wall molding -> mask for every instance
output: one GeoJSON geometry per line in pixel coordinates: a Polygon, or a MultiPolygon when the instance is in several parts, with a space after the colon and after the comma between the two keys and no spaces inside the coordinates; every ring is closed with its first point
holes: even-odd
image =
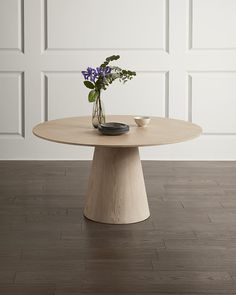
{"type": "MultiPolygon", "coordinates": [[[[195,74],[236,74],[236,71],[188,71],[187,74],[187,78],[188,96],[187,103],[188,121],[191,122],[192,122],[192,118],[193,108],[192,103],[193,105],[192,92],[192,75],[195,74]]],[[[207,135],[212,136],[210,135],[223,136],[236,136],[236,132],[203,132],[202,135],[207,135]]]]}
{"type": "Polygon", "coordinates": [[[214,47],[194,47],[193,44],[194,36],[193,32],[194,22],[194,10],[193,5],[194,0],[189,0],[188,6],[189,4],[188,17],[188,50],[195,51],[232,51],[236,50],[236,47],[229,47],[223,48],[225,47],[220,48],[214,47]]]}
{"type": "Polygon", "coordinates": [[[48,121],[48,77],[46,72],[42,72],[41,75],[41,120],[42,122],[47,121],[48,121]]]}
{"type": "MultiPolygon", "coordinates": [[[[42,71],[41,74],[41,120],[42,122],[50,120],[49,119],[49,101],[48,90],[49,84],[48,75],[51,74],[81,74],[81,71],[76,70],[76,71],[71,70],[65,71],[67,70],[60,70],[58,71],[42,71]]],[[[140,73],[144,73],[163,74],[164,76],[164,113],[166,118],[170,117],[169,116],[169,71],[144,71],[140,70],[135,72],[140,73]]]]}
{"type": "Polygon", "coordinates": [[[23,138],[24,140],[25,136],[25,76],[24,72],[20,71],[0,71],[0,74],[13,75],[19,75],[18,78],[19,78],[18,83],[18,91],[19,95],[18,97],[19,103],[19,107],[18,111],[19,115],[18,128],[18,132],[0,132],[0,139],[4,138],[9,139],[7,138],[11,139],[18,138],[16,139],[23,138]]]}
{"type": "Polygon", "coordinates": [[[94,48],[96,47],[90,48],[79,47],[77,48],[52,48],[48,46],[48,1],[50,0],[41,0],[41,16],[42,30],[41,42],[42,44],[41,49],[42,53],[44,53],[48,51],[52,52],[57,51],[65,52],[76,51],[116,51],[114,52],[121,51],[159,51],[169,53],[169,32],[170,28],[169,23],[169,0],[162,0],[166,2],[165,3],[164,19],[163,23],[164,35],[164,43],[163,41],[164,46],[160,48],[159,47],[153,48],[105,48],[107,47],[101,48],[94,48]]]}
{"type": "Polygon", "coordinates": [[[25,35],[24,16],[24,0],[17,0],[18,2],[18,8],[19,6],[18,13],[18,47],[14,48],[15,47],[9,48],[0,48],[0,53],[16,52],[19,53],[24,54],[25,50],[25,35]]]}

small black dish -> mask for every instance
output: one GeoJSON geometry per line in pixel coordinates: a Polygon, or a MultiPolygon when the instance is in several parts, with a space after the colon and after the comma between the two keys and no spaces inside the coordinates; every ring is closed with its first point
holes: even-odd
{"type": "Polygon", "coordinates": [[[123,123],[113,122],[109,122],[107,123],[99,124],[98,127],[98,129],[102,134],[107,135],[120,135],[128,132],[129,130],[129,125],[123,123]]]}

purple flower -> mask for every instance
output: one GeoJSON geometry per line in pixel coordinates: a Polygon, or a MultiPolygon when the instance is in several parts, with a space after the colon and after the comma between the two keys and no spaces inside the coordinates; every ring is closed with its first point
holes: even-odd
{"type": "Polygon", "coordinates": [[[102,67],[98,67],[96,68],[97,72],[98,75],[101,76],[105,77],[105,76],[111,72],[111,68],[108,66],[104,68],[102,67]]]}
{"type": "Polygon", "coordinates": [[[100,76],[104,76],[103,72],[103,68],[99,67],[97,67],[96,70],[98,75],[100,76]]]}
{"type": "Polygon", "coordinates": [[[97,67],[96,69],[89,67],[88,66],[87,71],[82,71],[82,73],[84,77],[85,80],[90,80],[91,82],[95,82],[96,79],[100,76],[104,77],[110,73],[111,72],[111,68],[108,66],[104,68],[102,67],[97,67]]]}
{"type": "Polygon", "coordinates": [[[110,73],[111,73],[111,69],[108,65],[107,68],[106,66],[104,71],[106,75],[110,73]]]}
{"type": "Polygon", "coordinates": [[[90,67],[89,68],[88,66],[87,71],[82,71],[82,73],[85,79],[86,80],[90,79],[91,82],[95,82],[95,78],[96,79],[98,75],[96,71],[97,70],[90,67]]]}

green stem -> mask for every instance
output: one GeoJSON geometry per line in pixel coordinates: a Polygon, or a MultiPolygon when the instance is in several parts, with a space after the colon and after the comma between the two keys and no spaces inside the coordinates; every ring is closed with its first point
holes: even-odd
{"type": "Polygon", "coordinates": [[[97,100],[98,98],[99,112],[98,116],[99,122],[100,123],[101,123],[102,111],[101,101],[100,94],[101,96],[100,91],[99,89],[99,94],[97,100]]]}

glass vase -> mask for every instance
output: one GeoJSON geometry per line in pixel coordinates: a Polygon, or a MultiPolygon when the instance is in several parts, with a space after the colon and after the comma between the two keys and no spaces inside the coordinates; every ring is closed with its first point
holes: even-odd
{"type": "Polygon", "coordinates": [[[98,125],[104,123],[105,123],[105,114],[104,107],[103,103],[100,98],[97,98],[93,105],[92,120],[92,124],[94,128],[98,128],[98,125]]]}

